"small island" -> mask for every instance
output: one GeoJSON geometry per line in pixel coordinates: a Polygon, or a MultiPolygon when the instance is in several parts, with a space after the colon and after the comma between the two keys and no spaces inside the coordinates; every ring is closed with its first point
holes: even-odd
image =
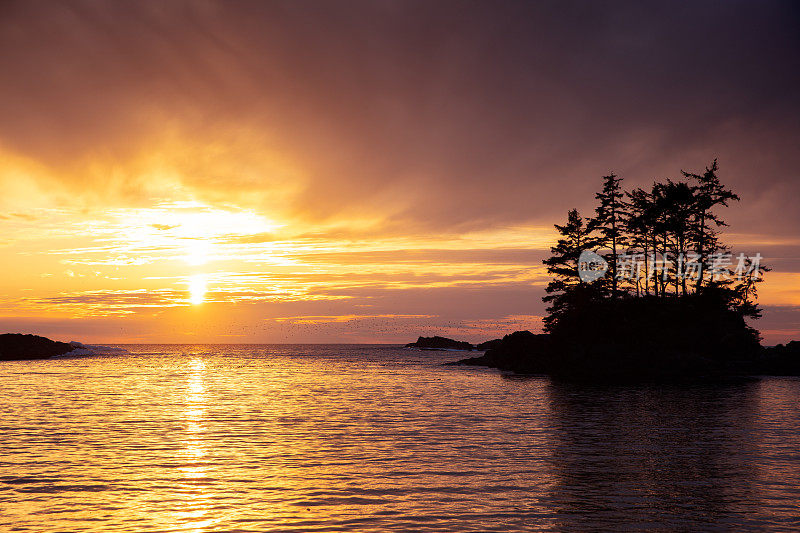
{"type": "Polygon", "coordinates": [[[612,173],[604,177],[595,216],[586,221],[575,208],[569,211],[566,224],[555,226],[561,236],[544,263],[552,277],[543,300],[549,304],[542,334],[519,331],[480,345],[488,349],[484,355],[449,364],[481,365],[525,374],[546,374],[558,379],[586,382],[712,380],[755,375],[800,375],[800,341],[769,348],[760,346],[760,333],[747,322],[762,316],[757,300],[757,287],[768,270],[759,256],[733,255],[719,237],[724,223],[717,212],[740,198],[724,186],[717,175],[718,165],[716,160],[699,175],[682,171],[681,179],[654,183],[651,189],[622,190],[621,179],[612,173]]]}
{"type": "Polygon", "coordinates": [[[45,359],[66,354],[75,350],[77,345],[69,343],[54,341],[44,337],[30,334],[8,333],[6,334],[0,334],[0,361],[45,359]]]}
{"type": "Polygon", "coordinates": [[[411,348],[415,348],[425,350],[451,350],[472,351],[475,347],[471,344],[464,341],[458,341],[440,336],[426,337],[420,336],[416,342],[406,344],[406,347],[411,348]]]}

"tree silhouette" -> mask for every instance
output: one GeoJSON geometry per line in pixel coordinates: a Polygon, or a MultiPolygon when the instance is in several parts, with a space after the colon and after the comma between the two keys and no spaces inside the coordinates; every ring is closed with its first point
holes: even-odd
{"type": "Polygon", "coordinates": [[[724,186],[717,175],[718,167],[717,159],[714,159],[710,167],[706,167],[705,171],[702,175],[681,171],[684,177],[697,181],[695,211],[695,232],[694,239],[696,243],[699,257],[700,269],[696,282],[695,290],[699,290],[703,284],[706,272],[704,267],[709,255],[719,250],[718,233],[716,228],[728,225],[714,213],[714,208],[719,205],[727,207],[730,200],[740,201],[740,197],[724,186]]]}
{"type": "Polygon", "coordinates": [[[651,280],[655,302],[668,298],[679,302],[669,310],[708,308],[734,314],[739,319],[760,317],[760,311],[756,303],[757,285],[769,268],[742,255],[735,268],[731,269],[729,249],[721,240],[719,228],[726,225],[716,211],[739,197],[723,185],[717,175],[718,165],[716,158],[702,175],[681,171],[683,179],[675,181],[668,179],[654,182],[649,192],[639,187],[629,192],[622,191],[621,179],[613,173],[603,177],[603,189],[594,196],[599,201],[594,218],[586,222],[575,209],[569,210],[566,225],[556,225],[560,238],[551,250],[553,255],[544,261],[552,280],[547,286],[544,301],[550,304],[544,321],[546,330],[552,332],[561,322],[574,324],[600,313],[612,313],[622,307],[596,307],[605,298],[612,302],[650,296],[651,280]],[[581,282],[577,265],[582,251],[601,249],[610,250],[605,256],[610,266],[604,277],[590,283],[581,282]],[[629,255],[643,256],[644,262],[644,287],[642,291],[638,263],[629,270],[634,280],[629,284],[620,283],[618,265],[622,249],[629,255]],[[687,281],[690,276],[696,278],[693,292],[687,281]],[[717,261],[723,254],[728,257],[728,264],[717,261]]]}
{"type": "Polygon", "coordinates": [[[601,242],[594,234],[594,228],[583,220],[577,209],[573,209],[568,212],[567,223],[563,225],[554,225],[561,237],[551,249],[552,256],[542,262],[547,266],[547,271],[553,278],[546,287],[547,294],[542,300],[551,304],[548,308],[548,315],[544,320],[546,329],[552,328],[561,316],[568,311],[571,304],[584,284],[579,275],[579,258],[582,251],[595,249],[600,246],[601,242]]]}
{"type": "MultiPolygon", "coordinates": [[[[656,214],[652,194],[640,188],[627,193],[629,209],[625,222],[625,231],[628,235],[630,252],[634,254],[641,253],[643,257],[645,274],[644,279],[644,293],[649,296],[650,290],[650,278],[649,274],[650,264],[650,253],[655,251],[655,222],[656,214]]],[[[637,271],[637,295],[639,295],[639,275],[637,271]]],[[[654,288],[656,295],[658,294],[656,286],[654,288]]]]}
{"type": "Polygon", "coordinates": [[[610,249],[610,254],[605,254],[609,265],[612,298],[616,298],[618,294],[618,274],[617,270],[618,258],[618,248],[625,247],[627,239],[623,231],[628,206],[624,200],[625,194],[621,186],[622,179],[613,173],[603,177],[603,186],[601,192],[596,193],[595,198],[600,201],[596,209],[596,215],[589,225],[597,228],[601,245],[610,249]]]}
{"type": "MultiPolygon", "coordinates": [[[[664,234],[669,244],[665,246],[665,252],[671,253],[673,258],[685,261],[691,243],[693,226],[692,221],[696,203],[695,188],[684,182],[675,182],[669,180],[660,185],[658,192],[659,196],[658,201],[661,207],[664,234]]],[[[685,264],[676,264],[675,274],[673,278],[676,296],[679,292],[679,286],[681,294],[686,295],[686,271],[685,264]]]]}

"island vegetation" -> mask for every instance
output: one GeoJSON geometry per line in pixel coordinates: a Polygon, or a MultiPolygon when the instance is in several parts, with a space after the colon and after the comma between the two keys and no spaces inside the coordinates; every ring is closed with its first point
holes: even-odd
{"type": "Polygon", "coordinates": [[[483,356],[458,362],[490,366],[525,373],[546,373],[559,378],[581,380],[657,380],[717,378],[734,375],[768,373],[795,374],[800,370],[800,342],[768,349],[760,347],[760,333],[747,322],[762,316],[757,301],[757,288],[768,270],[759,257],[733,253],[722,239],[722,230],[726,225],[720,213],[739,197],[720,181],[716,159],[701,173],[681,172],[680,179],[657,181],[648,189],[623,190],[622,179],[612,173],[602,178],[602,190],[596,194],[597,206],[592,217],[584,218],[575,208],[569,211],[564,225],[554,225],[560,236],[544,263],[551,277],[544,300],[548,305],[543,334],[516,332],[494,342],[483,356]]]}

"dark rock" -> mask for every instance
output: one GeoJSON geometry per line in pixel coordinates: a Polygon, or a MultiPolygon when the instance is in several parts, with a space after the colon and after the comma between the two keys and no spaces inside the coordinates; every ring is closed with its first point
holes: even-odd
{"type": "Polygon", "coordinates": [[[430,350],[461,350],[470,351],[474,349],[473,345],[467,342],[455,340],[438,336],[428,337],[424,337],[420,336],[416,342],[407,344],[406,347],[430,350]]]}
{"type": "Polygon", "coordinates": [[[491,346],[483,356],[460,360],[449,364],[456,365],[463,365],[484,366],[522,373],[545,373],[551,368],[552,350],[550,335],[544,334],[535,334],[528,331],[518,331],[491,342],[491,346]]]}
{"type": "Polygon", "coordinates": [[[607,383],[624,382],[714,381],[745,378],[761,375],[787,375],[800,376],[800,342],[796,341],[770,348],[760,347],[758,332],[746,324],[743,318],[721,302],[714,300],[712,295],[675,299],[636,298],[587,303],[561,320],[551,333],[537,335],[527,331],[519,331],[506,336],[498,342],[492,341],[484,355],[450,363],[456,365],[477,365],[525,374],[545,374],[555,379],[566,381],[607,383]]]}
{"type": "Polygon", "coordinates": [[[754,366],[753,372],[763,375],[794,376],[800,376],[800,341],[791,341],[785,345],[781,344],[773,347],[766,347],[762,348],[760,355],[754,366]]]}
{"type": "Polygon", "coordinates": [[[492,365],[490,360],[486,358],[485,354],[480,356],[467,358],[449,362],[443,363],[443,366],[483,366],[493,368],[497,368],[492,365]]]}
{"type": "Polygon", "coordinates": [[[518,331],[506,336],[482,356],[464,359],[446,364],[453,365],[484,366],[521,374],[546,374],[555,379],[576,382],[605,382],[676,381],[715,378],[723,375],[723,369],[712,360],[689,353],[673,350],[633,350],[630,346],[608,342],[590,344],[559,342],[548,334],[535,334],[528,331],[518,331]]]}
{"type": "Polygon", "coordinates": [[[502,339],[495,339],[487,341],[481,343],[476,346],[478,350],[485,351],[496,347],[500,345],[502,339]]]}
{"type": "Polygon", "coordinates": [[[44,337],[28,334],[0,334],[0,360],[22,360],[45,359],[51,357],[65,354],[73,350],[75,347],[68,343],[53,341],[44,337]]]}
{"type": "Polygon", "coordinates": [[[752,374],[751,368],[760,351],[758,332],[747,324],[741,314],[730,308],[727,301],[716,292],[710,290],[704,293],[676,298],[641,297],[586,302],[565,316],[552,330],[552,339],[558,355],[548,373],[558,379],[578,381],[624,382],[716,381],[720,379],[752,374]]]}

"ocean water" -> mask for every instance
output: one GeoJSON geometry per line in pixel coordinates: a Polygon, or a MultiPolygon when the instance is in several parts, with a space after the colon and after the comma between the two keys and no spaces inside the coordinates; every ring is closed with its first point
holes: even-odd
{"type": "Polygon", "coordinates": [[[619,387],[587,388],[554,383],[545,378],[520,378],[481,368],[443,367],[441,362],[461,357],[458,353],[413,351],[390,346],[298,345],[291,346],[129,345],[126,353],[25,362],[0,362],[0,530],[37,532],[430,531],[755,530],[800,528],[800,380],[771,378],[723,386],[619,387]]]}

